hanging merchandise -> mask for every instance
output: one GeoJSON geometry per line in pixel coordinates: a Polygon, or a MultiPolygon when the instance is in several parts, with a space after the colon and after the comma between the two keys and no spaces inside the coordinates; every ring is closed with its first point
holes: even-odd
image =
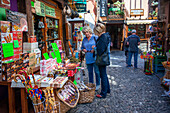
{"type": "Polygon", "coordinates": [[[10,0],[1,0],[0,3],[0,7],[1,7],[5,8],[10,9],[10,0]]]}
{"type": "Polygon", "coordinates": [[[41,21],[39,21],[38,26],[38,28],[44,28],[44,23],[41,21]]]}
{"type": "Polygon", "coordinates": [[[142,60],[143,58],[145,63],[144,64],[144,71],[146,75],[152,75],[153,73],[153,61],[154,57],[153,57],[152,53],[147,52],[149,53],[146,52],[143,52],[140,57],[142,60]]]}
{"type": "Polygon", "coordinates": [[[14,12],[10,10],[6,10],[7,21],[13,22],[12,23],[12,31],[28,31],[27,18],[27,16],[25,14],[17,12],[14,12]]]}

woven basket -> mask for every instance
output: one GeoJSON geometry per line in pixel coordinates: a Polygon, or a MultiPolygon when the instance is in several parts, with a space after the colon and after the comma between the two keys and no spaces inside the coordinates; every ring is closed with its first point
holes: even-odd
{"type": "Polygon", "coordinates": [[[60,103],[60,113],[65,113],[71,109],[71,107],[70,107],[63,102],[57,97],[59,96],[54,96],[56,97],[55,100],[55,101],[59,101],[60,103]]]}
{"type": "Polygon", "coordinates": [[[60,98],[59,98],[58,94],[63,88],[63,87],[56,91],[56,101],[60,101],[60,111],[61,113],[65,113],[72,108],[76,107],[77,104],[79,99],[80,94],[78,89],[71,80],[69,80],[65,83],[70,82],[71,82],[75,88],[78,92],[78,98],[75,104],[71,106],[72,105],[70,105],[60,98]]]}
{"type": "Polygon", "coordinates": [[[89,88],[93,88],[91,90],[87,91],[80,91],[80,96],[78,104],[79,103],[89,103],[93,102],[93,101],[95,94],[95,87],[96,89],[95,84],[91,83],[89,83],[85,85],[89,87],[89,88]]]}

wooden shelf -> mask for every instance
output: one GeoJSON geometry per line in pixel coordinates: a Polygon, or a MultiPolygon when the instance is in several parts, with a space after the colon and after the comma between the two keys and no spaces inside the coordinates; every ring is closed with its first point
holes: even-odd
{"type": "Polygon", "coordinates": [[[59,29],[57,28],[53,27],[55,28],[46,28],[49,29],[59,29]]]}
{"type": "Polygon", "coordinates": [[[52,40],[58,40],[58,38],[53,38],[51,39],[47,39],[51,41],[52,40]]]}

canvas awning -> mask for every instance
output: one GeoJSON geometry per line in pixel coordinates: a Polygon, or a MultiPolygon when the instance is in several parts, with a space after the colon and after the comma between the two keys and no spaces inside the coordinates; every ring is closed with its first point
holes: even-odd
{"type": "Polygon", "coordinates": [[[129,25],[142,24],[150,24],[157,23],[158,20],[128,20],[125,22],[128,26],[129,25]]]}

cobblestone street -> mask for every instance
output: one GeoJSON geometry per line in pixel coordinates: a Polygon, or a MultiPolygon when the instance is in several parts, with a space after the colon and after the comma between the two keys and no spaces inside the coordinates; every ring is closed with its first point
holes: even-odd
{"type": "MultiPolygon", "coordinates": [[[[138,58],[138,68],[140,69],[129,68],[125,67],[125,59],[124,52],[122,51],[112,51],[111,56],[111,64],[107,69],[107,73],[108,75],[111,88],[111,93],[107,95],[108,96],[104,99],[99,99],[95,97],[94,101],[92,103],[84,104],[79,104],[74,108],[67,112],[72,113],[170,113],[170,101],[169,97],[164,97],[160,95],[164,94],[164,89],[161,87],[159,78],[154,75],[152,76],[145,75],[143,71],[144,63],[143,59],[138,58]]],[[[163,74],[157,74],[161,77],[162,77],[163,74]]],[[[84,81],[88,81],[86,80],[88,79],[84,77],[84,81]]],[[[86,77],[87,77],[87,72],[86,73],[86,77]]]]}

